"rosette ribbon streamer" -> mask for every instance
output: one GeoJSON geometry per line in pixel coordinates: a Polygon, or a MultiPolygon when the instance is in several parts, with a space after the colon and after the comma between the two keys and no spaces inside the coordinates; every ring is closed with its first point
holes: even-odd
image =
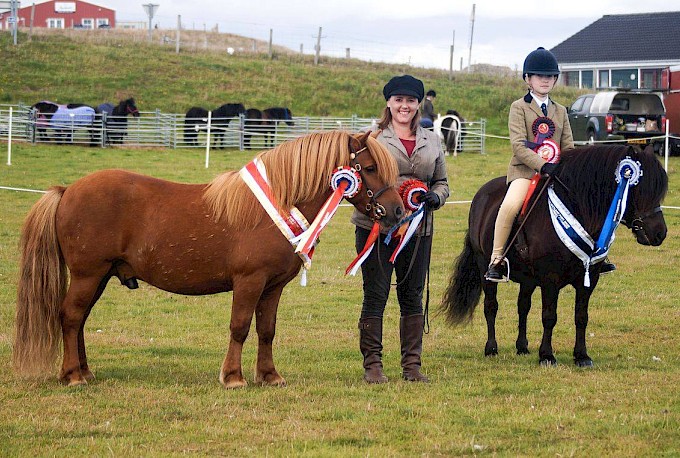
{"type": "Polygon", "coordinates": [[[330,185],[333,191],[321,209],[308,229],[295,240],[297,243],[296,252],[300,255],[308,255],[313,248],[320,234],[337,210],[340,203],[343,198],[351,198],[357,195],[361,188],[362,182],[358,171],[353,168],[348,166],[338,167],[332,176],[330,185]]]}
{"type": "Polygon", "coordinates": [[[567,248],[582,261],[585,269],[584,286],[589,287],[590,283],[589,269],[592,264],[602,261],[607,255],[609,250],[615,239],[615,231],[622,219],[626,209],[629,188],[638,184],[640,178],[643,174],[640,163],[628,157],[622,159],[616,169],[615,178],[618,184],[598,239],[596,242],[566,207],[555,193],[551,186],[548,191],[550,215],[556,233],[567,248]]]}
{"type": "Polygon", "coordinates": [[[401,233],[404,227],[406,227],[405,233],[401,235],[398,245],[389,260],[393,264],[398,256],[417,230],[426,212],[426,204],[418,202],[418,197],[428,191],[427,186],[422,182],[418,180],[407,180],[401,186],[399,191],[404,203],[405,208],[413,213],[389,230],[385,242],[386,245],[390,243],[393,232],[398,229],[397,235],[401,233]]]}

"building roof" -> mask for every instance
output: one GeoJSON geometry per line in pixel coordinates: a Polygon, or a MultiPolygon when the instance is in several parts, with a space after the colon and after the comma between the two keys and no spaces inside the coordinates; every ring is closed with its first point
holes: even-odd
{"type": "Polygon", "coordinates": [[[680,56],[680,11],[671,12],[612,15],[606,15],[551,49],[560,64],[596,62],[605,62],[676,61],[680,56]]]}

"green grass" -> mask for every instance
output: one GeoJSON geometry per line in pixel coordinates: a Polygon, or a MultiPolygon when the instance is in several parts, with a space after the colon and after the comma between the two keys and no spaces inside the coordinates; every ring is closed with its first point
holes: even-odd
{"type": "MultiPolygon", "coordinates": [[[[486,329],[480,308],[469,326],[451,329],[434,313],[467,227],[467,205],[448,205],[437,213],[431,272],[431,330],[424,340],[423,369],[433,382],[424,386],[399,381],[398,307],[393,296],[386,309],[384,362],[389,384],[373,387],[363,383],[356,325],[361,307],[361,279],[342,275],[353,256],[353,227],[349,222],[350,208],[341,208],[324,233],[305,289],[294,280],[283,292],[273,353],[279,370],[289,383],[285,389],[251,387],[226,392],[216,379],[228,342],[231,293],[196,297],[175,296],[144,284],[132,292],[112,281],[90,316],[85,329],[89,360],[98,380],[83,388],[69,389],[57,384],[55,373],[44,380],[18,380],[11,369],[11,340],[15,309],[19,230],[23,219],[40,194],[0,190],[0,456],[176,456],[180,455],[271,456],[680,456],[680,367],[676,284],[680,271],[680,210],[665,211],[669,234],[661,247],[642,247],[621,227],[610,256],[620,270],[602,279],[591,300],[587,344],[596,367],[580,371],[570,362],[574,339],[572,288],[562,290],[553,344],[560,366],[548,369],[537,366],[537,349],[542,332],[538,294],[529,318],[530,357],[515,356],[517,284],[499,286],[498,358],[483,358],[486,329]]],[[[183,113],[191,105],[213,106],[236,99],[250,106],[289,105],[296,115],[375,116],[383,105],[380,90],[390,75],[412,72],[438,91],[436,110],[456,108],[469,119],[488,118],[488,133],[505,135],[509,103],[524,93],[521,81],[457,73],[451,82],[445,72],[340,60],[323,60],[320,67],[281,54],[273,62],[259,56],[234,58],[204,51],[181,54],[140,43],[113,45],[78,43],[59,37],[37,37],[14,48],[5,33],[0,34],[0,103],[33,102],[43,98],[92,103],[135,95],[141,108],[183,113]],[[102,76],[101,64],[123,69],[111,77],[102,76]]],[[[224,169],[237,169],[253,156],[252,152],[212,151],[210,169],[205,169],[201,150],[114,149],[14,144],[12,166],[5,165],[2,143],[1,185],[43,190],[54,184],[67,185],[95,170],[118,167],[182,182],[207,182],[224,169]]],[[[509,157],[507,141],[489,139],[486,155],[466,154],[447,158],[453,200],[469,200],[486,180],[505,173],[509,157]]],[[[679,158],[671,158],[669,192],[665,205],[680,206],[679,158]]],[[[251,385],[257,339],[253,329],[243,351],[244,372],[251,385]]],[[[564,88],[556,93],[556,100],[567,104],[577,93],[564,88]]]]}
{"type": "MultiPolygon", "coordinates": [[[[144,455],[404,456],[498,455],[525,456],[674,456],[680,454],[680,403],[677,394],[680,372],[676,281],[680,256],[680,211],[666,211],[669,236],[660,248],[640,247],[625,229],[620,230],[611,255],[620,270],[601,281],[591,301],[588,346],[596,365],[593,370],[579,370],[572,365],[574,294],[570,287],[562,292],[554,345],[560,366],[548,369],[538,367],[536,354],[541,333],[539,295],[529,320],[530,357],[515,356],[517,285],[501,285],[498,323],[499,357],[484,359],[485,325],[480,308],[470,326],[450,329],[436,313],[431,314],[431,332],[425,336],[423,362],[431,384],[409,384],[399,380],[398,306],[391,297],[386,313],[384,361],[389,384],[371,387],[363,382],[356,324],[361,306],[361,279],[342,275],[352,257],[353,237],[348,208],[341,208],[325,232],[305,289],[294,280],[282,294],[274,352],[277,366],[290,385],[281,389],[250,386],[243,390],[225,391],[216,379],[228,340],[231,293],[194,298],[170,294],[144,284],[132,292],[112,281],[87,322],[86,335],[90,363],[98,378],[85,388],[69,389],[58,384],[54,375],[45,380],[21,380],[13,375],[10,362],[17,268],[17,246],[21,220],[40,195],[2,191],[0,274],[0,450],[1,456],[144,455]]],[[[183,182],[206,182],[224,169],[240,168],[253,154],[233,151],[213,153],[211,168],[205,169],[200,151],[101,149],[17,144],[14,148],[13,166],[2,166],[1,184],[42,190],[53,184],[67,184],[96,169],[119,167],[183,182]]],[[[466,229],[467,205],[449,205],[437,213],[431,280],[432,308],[436,307],[466,229]]],[[[489,155],[466,154],[447,158],[453,200],[467,200],[490,177],[503,173],[508,154],[502,142],[491,142],[489,155]]],[[[254,328],[244,348],[244,371],[251,385],[256,346],[254,328]]],[[[678,160],[672,157],[668,205],[679,205],[678,160]]]]}

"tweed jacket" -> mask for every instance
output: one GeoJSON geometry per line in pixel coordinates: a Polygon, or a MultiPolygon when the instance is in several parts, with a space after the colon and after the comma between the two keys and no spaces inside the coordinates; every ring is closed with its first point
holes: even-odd
{"type": "MultiPolygon", "coordinates": [[[[535,172],[539,172],[545,161],[532,150],[526,147],[524,143],[525,140],[533,141],[532,124],[539,117],[543,116],[540,108],[534,101],[529,92],[526,96],[513,102],[510,108],[508,124],[513,155],[510,161],[507,176],[507,184],[518,178],[531,179],[535,172]]],[[[551,138],[559,147],[562,152],[574,148],[573,136],[567,114],[566,108],[550,99],[548,106],[548,117],[555,122],[555,133],[551,138]]]]}
{"type": "MultiPolygon", "coordinates": [[[[404,146],[390,125],[378,134],[377,138],[390,152],[397,162],[399,173],[398,181],[396,185],[397,189],[405,181],[409,179],[417,179],[425,183],[429,189],[438,195],[440,202],[439,209],[443,206],[450,193],[447,178],[446,164],[440,140],[436,134],[431,131],[418,126],[416,134],[416,145],[410,158],[404,146]]],[[[372,219],[355,209],[350,221],[357,226],[370,230],[373,224],[372,219]]],[[[419,232],[422,235],[432,235],[433,220],[432,211],[428,211],[427,222],[421,223],[421,228],[419,232]]],[[[381,228],[381,233],[386,233],[389,228],[381,228]]]]}

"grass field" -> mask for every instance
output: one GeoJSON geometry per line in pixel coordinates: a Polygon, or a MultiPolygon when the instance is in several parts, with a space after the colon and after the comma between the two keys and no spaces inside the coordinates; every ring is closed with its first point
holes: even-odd
{"type": "MultiPolygon", "coordinates": [[[[44,380],[16,379],[11,368],[11,340],[15,306],[19,232],[22,219],[40,194],[0,190],[0,456],[210,456],[455,456],[466,455],[531,456],[680,456],[680,379],[678,285],[680,258],[680,210],[665,211],[669,234],[662,247],[641,247],[624,227],[620,229],[610,256],[620,270],[602,279],[591,301],[588,346],[596,367],[588,371],[575,368],[570,360],[574,341],[572,288],[563,290],[553,342],[559,367],[539,368],[537,350],[542,330],[538,294],[529,321],[530,356],[515,356],[517,285],[501,285],[498,325],[499,357],[483,358],[486,329],[480,308],[469,326],[450,329],[435,312],[454,259],[462,247],[469,206],[450,204],[437,213],[431,272],[431,330],[424,340],[423,368],[431,384],[411,384],[399,380],[398,306],[392,297],[386,311],[384,363],[390,383],[374,387],[363,383],[357,328],[361,299],[361,279],[342,275],[353,256],[353,229],[349,221],[350,208],[341,208],[324,233],[305,289],[294,280],[282,294],[274,352],[278,369],[289,383],[285,388],[265,388],[251,385],[256,344],[254,328],[244,348],[244,369],[251,386],[241,390],[224,391],[217,378],[228,340],[231,294],[196,297],[175,296],[144,284],[132,292],[112,280],[85,327],[89,362],[98,379],[85,388],[69,389],[58,384],[55,374],[44,380]]],[[[110,167],[123,168],[182,182],[207,182],[222,170],[240,168],[253,153],[234,151],[213,153],[207,171],[200,151],[105,149],[58,146],[14,145],[12,166],[0,166],[0,185],[36,189],[71,183],[89,172],[110,167]]],[[[508,158],[504,142],[489,141],[487,155],[468,154],[447,158],[453,200],[469,200],[484,181],[504,173],[508,158]]],[[[671,158],[670,185],[665,205],[680,206],[679,158],[671,158]]]]}

